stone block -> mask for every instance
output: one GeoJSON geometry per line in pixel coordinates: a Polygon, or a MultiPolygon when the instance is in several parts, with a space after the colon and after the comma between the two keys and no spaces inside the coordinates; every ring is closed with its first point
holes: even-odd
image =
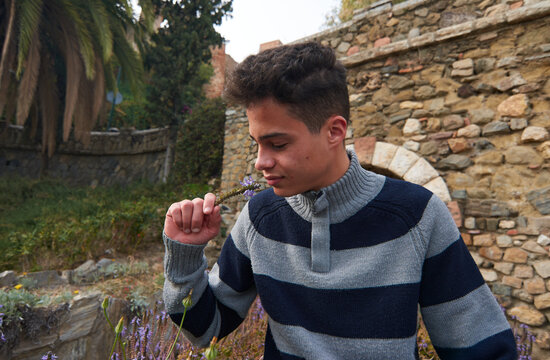
{"type": "Polygon", "coordinates": [[[411,168],[418,159],[418,155],[412,152],[401,147],[399,147],[396,152],[388,168],[391,171],[395,174],[401,177],[411,168]]]}
{"type": "Polygon", "coordinates": [[[480,255],[474,252],[470,251],[472,258],[478,267],[479,267],[483,264],[484,260],[480,255]]]}
{"type": "Polygon", "coordinates": [[[546,141],[537,147],[537,149],[541,154],[543,158],[547,160],[550,159],[550,141],[546,141]]]}
{"type": "Polygon", "coordinates": [[[400,103],[400,107],[403,109],[422,109],[424,105],[422,102],[412,101],[404,101],[400,103]]]}
{"type": "Polygon", "coordinates": [[[467,217],[464,222],[464,227],[467,229],[475,229],[476,227],[476,219],[473,217],[467,217]]]}
{"type": "Polygon", "coordinates": [[[494,121],[484,126],[482,132],[483,136],[492,136],[502,134],[506,134],[510,132],[510,130],[509,126],[506,122],[500,121],[494,121]]]}
{"type": "Polygon", "coordinates": [[[550,214],[550,186],[544,188],[531,191],[527,194],[527,198],[529,201],[541,214],[546,215],[550,214]]]}
{"type": "Polygon", "coordinates": [[[481,268],[480,271],[482,276],[486,282],[493,282],[499,279],[497,273],[493,270],[481,268]]]}
{"type": "Polygon", "coordinates": [[[533,295],[532,295],[528,293],[523,289],[514,289],[512,292],[512,297],[513,297],[527,303],[532,304],[533,302],[533,295]]]}
{"type": "Polygon", "coordinates": [[[497,282],[490,285],[490,287],[494,295],[509,296],[511,296],[512,292],[512,291],[511,287],[497,282]]]}
{"type": "Polygon", "coordinates": [[[530,252],[533,253],[541,255],[547,255],[548,253],[547,251],[534,240],[529,240],[523,244],[521,248],[530,252]]]}
{"type": "Polygon", "coordinates": [[[442,177],[438,176],[430,181],[424,185],[425,188],[431,191],[437,196],[444,202],[452,201],[447,187],[442,177]]]}
{"type": "Polygon", "coordinates": [[[493,244],[493,238],[491,234],[480,234],[482,235],[477,235],[473,237],[473,245],[476,246],[481,246],[485,247],[492,246],[493,244]]]}
{"type": "Polygon", "coordinates": [[[10,287],[16,284],[17,278],[14,271],[8,270],[1,272],[0,275],[0,287],[10,287]]]}
{"type": "Polygon", "coordinates": [[[514,264],[512,263],[507,263],[499,262],[494,264],[494,269],[506,275],[510,275],[511,274],[513,269],[514,269],[514,264]]]}
{"type": "Polygon", "coordinates": [[[388,143],[382,142],[378,142],[375,144],[375,148],[372,160],[372,165],[377,167],[384,168],[388,168],[398,148],[396,145],[388,143]]]}
{"type": "Polygon", "coordinates": [[[511,213],[507,203],[501,201],[489,199],[478,200],[474,199],[468,199],[465,209],[465,214],[471,216],[478,216],[483,217],[487,216],[492,217],[508,217],[511,213]]]}
{"type": "Polygon", "coordinates": [[[388,85],[391,90],[399,90],[407,88],[414,86],[415,82],[407,77],[403,76],[396,75],[392,75],[388,80],[388,85]]]}
{"type": "Polygon", "coordinates": [[[502,102],[498,105],[497,110],[500,116],[518,117],[522,117],[526,115],[529,104],[529,97],[525,94],[517,94],[511,96],[502,102]]]}
{"type": "Polygon", "coordinates": [[[458,202],[454,201],[450,201],[447,203],[447,207],[458,229],[462,226],[462,216],[458,202]]]}
{"type": "Polygon", "coordinates": [[[84,296],[78,295],[74,298],[74,302],[71,307],[70,318],[60,327],[60,341],[64,342],[78,339],[87,335],[91,332],[95,322],[95,319],[100,315],[101,311],[100,303],[101,301],[101,294],[93,293],[95,294],[89,294],[84,296]]]}
{"type": "Polygon", "coordinates": [[[520,74],[516,72],[511,75],[507,77],[506,77],[498,82],[495,87],[501,92],[505,92],[513,88],[523,85],[525,85],[527,82],[520,74]]]}
{"type": "Polygon", "coordinates": [[[533,266],[538,275],[545,279],[550,278],[550,260],[543,260],[545,261],[534,262],[533,266]]]}
{"type": "Polygon", "coordinates": [[[363,137],[354,139],[354,145],[356,154],[361,165],[366,166],[364,165],[369,165],[372,163],[376,142],[376,137],[367,136],[363,137]]]}
{"type": "Polygon", "coordinates": [[[541,233],[537,239],[537,243],[542,246],[546,246],[550,245],[550,237],[547,236],[541,233]]]}
{"type": "Polygon", "coordinates": [[[513,241],[511,237],[507,235],[502,234],[497,236],[496,241],[497,245],[502,248],[506,248],[514,246],[513,245],[513,241]]]}
{"type": "Polygon", "coordinates": [[[406,120],[406,121],[402,131],[404,136],[410,136],[419,134],[422,130],[422,124],[419,120],[412,118],[410,118],[406,120]]]}
{"type": "Polygon", "coordinates": [[[417,142],[412,140],[407,140],[403,145],[404,148],[411,151],[416,152],[420,149],[420,143],[417,142]]]}
{"type": "Polygon", "coordinates": [[[516,248],[507,248],[504,254],[503,260],[508,262],[519,263],[527,263],[528,253],[523,250],[516,248]]]}
{"type": "Polygon", "coordinates": [[[479,250],[479,254],[484,257],[490,260],[496,261],[500,261],[502,258],[503,254],[502,249],[501,251],[499,247],[492,245],[494,246],[486,247],[481,247],[479,250]]]}
{"type": "Polygon", "coordinates": [[[471,235],[467,233],[461,233],[461,237],[463,240],[464,244],[468,246],[472,245],[472,242],[471,235]]]}
{"type": "Polygon", "coordinates": [[[502,283],[505,285],[511,286],[512,287],[518,289],[522,288],[523,280],[512,276],[504,276],[502,280],[502,283]]]}
{"type": "Polygon", "coordinates": [[[467,140],[463,138],[453,138],[447,140],[449,147],[453,153],[459,153],[470,149],[471,147],[467,140]]]}
{"type": "Polygon", "coordinates": [[[546,293],[538,296],[535,296],[534,300],[534,304],[537,309],[540,310],[546,309],[550,308],[550,293],[546,293]]]}
{"type": "Polygon", "coordinates": [[[469,110],[469,117],[471,121],[475,124],[486,124],[490,122],[494,119],[495,114],[493,110],[486,108],[483,108],[479,109],[473,109],[469,110]]]}
{"type": "MultiPolygon", "coordinates": [[[[516,165],[519,164],[540,165],[543,161],[542,157],[538,154],[536,150],[531,147],[527,146],[510,146],[504,153],[505,162],[507,163],[516,165]]],[[[535,195],[539,195],[538,193],[535,195]]]]}
{"type": "Polygon", "coordinates": [[[409,170],[403,175],[403,179],[416,184],[423,185],[427,183],[431,180],[435,178],[439,175],[435,169],[423,158],[419,158],[409,170]]]}
{"type": "Polygon", "coordinates": [[[451,72],[451,76],[454,77],[466,77],[474,75],[474,69],[472,68],[468,69],[453,69],[451,72]]]}
{"type": "Polygon", "coordinates": [[[510,119],[510,128],[513,130],[520,130],[525,128],[528,126],[528,122],[527,119],[523,118],[514,118],[510,119]]]}
{"type": "Polygon", "coordinates": [[[530,265],[516,265],[514,269],[514,276],[515,276],[522,279],[528,279],[532,278],[534,274],[533,269],[530,265]]]}
{"type": "Polygon", "coordinates": [[[444,170],[461,170],[466,168],[473,164],[472,160],[468,156],[453,154],[439,161],[436,165],[437,168],[444,170]]]}
{"type": "Polygon", "coordinates": [[[549,138],[549,134],[547,130],[543,127],[535,126],[530,126],[526,128],[525,129],[521,136],[521,141],[525,143],[526,142],[538,142],[547,140],[549,138]]]}
{"type": "Polygon", "coordinates": [[[459,137],[463,137],[470,138],[479,137],[481,133],[481,130],[479,126],[474,124],[471,124],[459,129],[458,128],[457,135],[459,137]]]}
{"type": "Polygon", "coordinates": [[[546,323],[546,318],[543,313],[526,305],[521,305],[512,308],[506,312],[510,316],[514,316],[521,322],[528,325],[533,326],[540,326],[546,323]]]}
{"type": "Polygon", "coordinates": [[[539,277],[535,277],[535,278],[525,280],[524,283],[524,287],[527,292],[533,295],[541,294],[546,292],[546,289],[544,280],[539,277]]]}
{"type": "Polygon", "coordinates": [[[460,60],[453,62],[452,66],[454,70],[455,69],[468,69],[473,68],[474,64],[472,59],[471,58],[467,58],[467,59],[460,60]]]}
{"type": "Polygon", "coordinates": [[[511,229],[515,228],[516,224],[515,221],[511,220],[500,220],[498,224],[498,228],[501,229],[511,229]]]}
{"type": "Polygon", "coordinates": [[[490,218],[488,219],[486,219],[486,229],[489,231],[496,231],[498,228],[499,219],[490,218]]]}

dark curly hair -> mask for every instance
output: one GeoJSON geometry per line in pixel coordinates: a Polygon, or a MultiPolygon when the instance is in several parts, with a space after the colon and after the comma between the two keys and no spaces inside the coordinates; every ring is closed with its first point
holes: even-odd
{"type": "Polygon", "coordinates": [[[339,115],[343,117],[349,122],[349,97],[347,88],[345,67],[337,60],[333,50],[314,42],[308,42],[269,49],[258,54],[249,56],[237,66],[231,75],[224,91],[224,97],[229,101],[247,107],[251,104],[272,96],[277,102],[287,105],[290,113],[305,123],[311,133],[318,133],[328,118],[333,115],[339,115]]]}

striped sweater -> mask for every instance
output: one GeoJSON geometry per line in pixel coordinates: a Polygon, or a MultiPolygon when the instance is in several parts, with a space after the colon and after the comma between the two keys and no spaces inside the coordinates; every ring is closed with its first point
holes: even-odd
{"type": "Polygon", "coordinates": [[[362,169],[355,154],[350,152],[351,162],[347,173],[335,183],[317,192],[310,192],[286,198],[276,196],[271,189],[259,193],[245,206],[225,243],[217,263],[208,274],[202,246],[180,244],[166,237],[164,301],[168,312],[176,324],[180,323],[183,310],[181,300],[193,289],[193,307],[188,310],[184,323],[185,336],[199,346],[206,346],[213,336],[224,337],[241,323],[257,294],[270,318],[265,343],[265,359],[416,359],[417,311],[419,307],[435,348],[442,359],[467,359],[508,360],[517,359],[514,340],[509,324],[471,257],[444,203],[429,191],[417,185],[384,177],[362,169]]]}

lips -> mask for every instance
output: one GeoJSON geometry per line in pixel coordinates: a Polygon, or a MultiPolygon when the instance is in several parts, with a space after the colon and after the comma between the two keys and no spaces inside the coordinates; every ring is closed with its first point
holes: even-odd
{"type": "Polygon", "coordinates": [[[275,186],[282,181],[283,177],[281,176],[264,176],[269,186],[275,186]]]}

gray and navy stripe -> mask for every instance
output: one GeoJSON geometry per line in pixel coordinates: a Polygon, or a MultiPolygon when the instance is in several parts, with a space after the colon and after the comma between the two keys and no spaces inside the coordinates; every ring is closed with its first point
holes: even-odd
{"type": "MultiPolygon", "coordinates": [[[[179,324],[181,309],[176,305],[191,287],[199,291],[198,302],[187,314],[184,325],[190,338],[205,346],[212,336],[224,337],[241,323],[256,293],[270,318],[265,347],[265,359],[415,359],[418,303],[435,346],[442,359],[516,359],[515,344],[509,325],[472,259],[445,205],[430,192],[414,184],[382,177],[361,169],[352,153],[352,163],[344,178],[320,192],[282,199],[268,189],[255,196],[243,210],[224,246],[218,262],[209,274],[208,286],[199,278],[174,284],[178,271],[174,266],[166,269],[169,286],[165,286],[165,301],[174,321],[179,324]],[[319,198],[328,203],[316,207],[319,198]],[[180,285],[180,293],[170,290],[180,285]],[[324,234],[315,231],[326,228],[324,234]]],[[[196,275],[203,263],[188,247],[166,239],[168,259],[175,256],[188,257],[197,271],[188,273],[190,278],[196,275]]]]}

